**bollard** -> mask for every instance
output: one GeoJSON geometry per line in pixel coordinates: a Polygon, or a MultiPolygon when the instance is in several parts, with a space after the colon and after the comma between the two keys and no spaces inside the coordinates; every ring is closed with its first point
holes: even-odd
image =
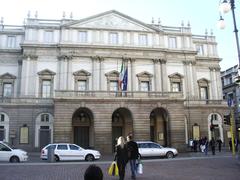
{"type": "Polygon", "coordinates": [[[54,162],[54,146],[50,146],[48,149],[47,158],[49,163],[50,162],[54,162]]]}

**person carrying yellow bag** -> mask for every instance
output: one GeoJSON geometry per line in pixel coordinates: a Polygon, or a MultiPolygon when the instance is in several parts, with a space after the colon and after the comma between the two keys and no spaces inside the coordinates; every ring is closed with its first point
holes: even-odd
{"type": "Polygon", "coordinates": [[[119,172],[118,167],[116,161],[113,161],[109,167],[108,172],[109,175],[112,176],[119,176],[119,172]]]}
{"type": "Polygon", "coordinates": [[[116,147],[116,149],[114,161],[118,162],[117,163],[117,165],[119,172],[119,180],[124,180],[125,174],[125,168],[128,161],[128,154],[127,149],[123,135],[122,137],[121,135],[118,139],[116,147]]]}

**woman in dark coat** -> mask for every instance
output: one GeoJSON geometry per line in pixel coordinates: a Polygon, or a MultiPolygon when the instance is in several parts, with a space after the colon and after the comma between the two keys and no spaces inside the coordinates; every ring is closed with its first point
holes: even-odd
{"type": "Polygon", "coordinates": [[[127,148],[125,142],[124,137],[120,136],[118,139],[116,147],[116,151],[114,160],[118,161],[117,162],[118,167],[119,171],[119,180],[124,180],[125,172],[125,168],[128,161],[128,155],[127,148]]]}

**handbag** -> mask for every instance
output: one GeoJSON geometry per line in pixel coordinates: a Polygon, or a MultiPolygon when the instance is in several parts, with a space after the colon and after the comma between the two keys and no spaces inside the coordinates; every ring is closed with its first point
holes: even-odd
{"type": "Polygon", "coordinates": [[[111,176],[119,176],[119,171],[116,161],[113,161],[109,167],[108,170],[108,174],[111,176]]]}
{"type": "Polygon", "coordinates": [[[141,161],[142,160],[138,160],[137,165],[137,171],[136,169],[137,174],[143,174],[143,165],[141,161]]]}

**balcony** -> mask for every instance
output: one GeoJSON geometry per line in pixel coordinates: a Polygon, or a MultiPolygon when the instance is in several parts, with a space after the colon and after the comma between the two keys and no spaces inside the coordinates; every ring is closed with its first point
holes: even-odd
{"type": "Polygon", "coordinates": [[[140,91],[124,91],[120,92],[116,91],[74,91],[58,90],[56,91],[55,92],[55,97],[56,99],[60,98],[73,99],[80,99],[87,98],[87,99],[91,98],[96,99],[107,98],[111,99],[112,98],[128,98],[137,99],[141,98],[142,99],[146,98],[147,99],[151,98],[153,99],[157,98],[164,99],[183,99],[183,93],[181,92],[162,92],[150,91],[146,92],[140,91]]]}

